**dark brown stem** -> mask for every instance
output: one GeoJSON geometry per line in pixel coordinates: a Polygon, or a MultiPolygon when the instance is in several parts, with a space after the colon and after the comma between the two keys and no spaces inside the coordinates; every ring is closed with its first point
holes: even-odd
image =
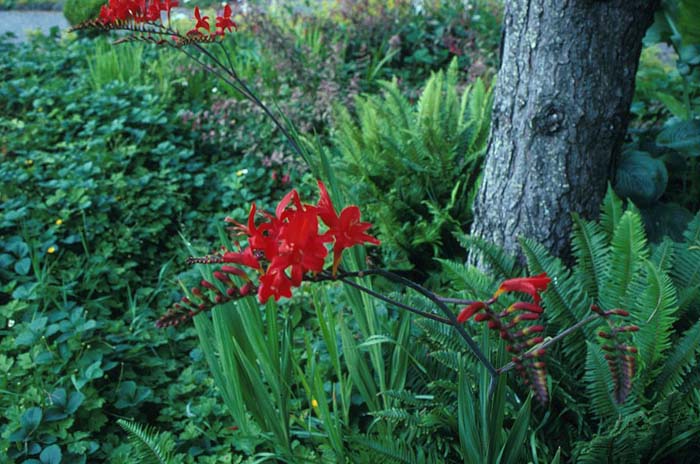
{"type": "MultiPolygon", "coordinates": [[[[529,353],[542,349],[545,349],[555,343],[592,321],[605,316],[598,314],[593,314],[580,321],[553,337],[545,340],[541,343],[534,346],[518,358],[520,360],[529,353]]],[[[497,369],[498,374],[504,373],[512,369],[517,365],[512,361],[497,369]]]]}
{"type": "Polygon", "coordinates": [[[458,321],[454,313],[440,300],[436,294],[416,283],[392,272],[379,269],[370,269],[353,272],[339,272],[336,278],[341,279],[364,277],[371,275],[378,275],[403,285],[416,291],[429,299],[445,314],[446,318],[453,327],[465,341],[472,352],[476,357],[488,370],[491,377],[490,394],[495,387],[496,379],[499,374],[496,369],[479,347],[458,321]]]}

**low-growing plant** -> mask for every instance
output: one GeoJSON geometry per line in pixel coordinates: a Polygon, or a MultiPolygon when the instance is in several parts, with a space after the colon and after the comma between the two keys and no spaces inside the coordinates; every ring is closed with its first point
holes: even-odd
{"type": "Polygon", "coordinates": [[[458,63],[454,60],[448,70],[436,73],[428,81],[415,107],[400,92],[396,82],[383,84],[384,96],[357,99],[355,119],[345,108],[340,107],[332,146],[327,155],[345,175],[341,181],[351,186],[354,198],[369,207],[370,218],[378,228],[386,249],[385,261],[396,268],[410,266],[424,272],[434,267],[433,257],[454,256],[460,249],[451,236],[453,231],[467,229],[471,220],[471,203],[477,187],[490,124],[491,92],[480,79],[461,91],[458,87],[458,63]]]}
{"type": "MultiPolygon", "coordinates": [[[[566,450],[557,449],[544,437],[538,444],[531,433],[530,456],[592,458],[599,462],[604,453],[617,459],[647,458],[652,461],[683,455],[697,430],[691,426],[697,415],[697,394],[680,393],[690,406],[683,417],[664,413],[669,401],[687,383],[696,381],[686,370],[694,365],[697,346],[694,326],[684,333],[677,349],[669,353],[680,293],[669,276],[672,242],[666,242],[650,256],[639,214],[633,209],[624,212],[621,202],[610,193],[604,204],[601,225],[573,218],[578,228],[572,239],[578,266],[573,273],[536,243],[521,241],[533,277],[508,277],[497,285],[462,264],[444,261],[445,266],[461,280],[459,289],[474,293],[470,298],[444,297],[393,272],[376,268],[362,269],[363,253],[355,252],[343,262],[342,251],[362,243],[380,244],[368,231],[371,225],[360,220],[360,208],[351,204],[338,213],[324,184],[319,181],[320,197],[316,204],[303,203],[297,190],[290,191],[271,213],[259,212],[253,203],[245,223],[229,219],[233,236],[222,236],[222,247],[188,262],[202,266],[202,279],[157,322],[160,326],[179,326],[193,318],[215,379],[245,438],[260,427],[272,452],[258,457],[277,457],[288,460],[319,455],[306,449],[295,451],[293,436],[321,440],[320,455],[337,459],[353,456],[350,445],[360,443],[357,455],[366,459],[380,455],[411,461],[456,455],[465,460],[484,459],[488,462],[518,462],[528,433],[531,392],[543,407],[567,407],[587,424],[585,440],[570,432],[566,450]],[[277,309],[270,299],[291,298],[293,289],[322,282],[341,282],[352,289],[346,294],[359,330],[366,338],[361,344],[353,340],[353,330],[339,318],[343,368],[328,324],[322,328],[333,370],[338,374],[340,404],[322,387],[310,341],[306,339],[307,371],[295,366],[289,328],[280,327],[277,309]],[[412,415],[393,406],[418,400],[405,391],[409,360],[423,348],[408,346],[409,318],[398,317],[393,338],[378,330],[376,300],[419,316],[450,331],[425,330],[433,343],[454,343],[455,338],[465,345],[439,353],[436,359],[449,369],[452,381],[430,377],[441,394],[457,394],[456,403],[447,401],[444,415],[412,415]],[[419,420],[426,416],[430,426],[450,426],[458,431],[459,445],[439,443],[422,454],[375,437],[393,437],[394,425],[384,419],[419,420]],[[299,385],[310,399],[309,404],[321,418],[319,425],[298,430],[299,422],[289,413],[297,402],[299,385]],[[368,283],[371,276],[382,277],[418,293],[415,303],[381,293],[368,283]],[[355,388],[369,414],[379,419],[369,426],[347,421],[355,388]],[[487,324],[479,344],[462,324],[470,319],[487,324]],[[508,385],[506,372],[518,370],[523,383],[508,385]],[[555,351],[553,366],[545,364],[544,349],[555,351]],[[554,384],[544,369],[556,371],[563,380],[554,384]],[[670,439],[669,430],[684,429],[682,439],[670,439]],[[656,449],[652,437],[662,436],[666,446],[656,449]],[[253,295],[266,306],[264,314],[256,310],[253,295]],[[621,437],[620,416],[625,427],[636,430],[621,437]],[[648,447],[633,446],[640,436],[648,440],[648,447]],[[500,341],[493,345],[487,333],[496,332],[500,341]],[[458,304],[464,308],[457,314],[447,304],[458,304]],[[360,431],[344,438],[346,428],[360,431]],[[380,344],[396,345],[386,352],[380,344]]],[[[153,33],[167,35],[172,46],[191,47],[209,61],[204,65],[267,114],[299,156],[311,160],[292,127],[273,113],[244,83],[233,68],[207,52],[205,45],[217,41],[220,33],[203,33],[201,24],[184,36],[157,21],[145,21],[106,10],[101,20],[80,26],[97,29],[125,29],[133,40],[149,40],[153,33]]],[[[685,234],[689,244],[680,244],[676,275],[686,304],[695,305],[700,287],[695,243],[700,225],[698,216],[685,234]]],[[[481,248],[498,269],[510,275],[515,262],[493,247],[474,239],[462,238],[481,248]]],[[[331,178],[329,160],[322,155],[310,167],[329,176],[336,199],[342,187],[331,178]]],[[[539,428],[545,434],[562,424],[545,414],[539,428]]],[[[317,309],[318,321],[331,319],[317,309]]],[[[426,374],[417,361],[411,365],[426,374]]]]}
{"type": "Polygon", "coordinates": [[[685,0],[664,3],[647,35],[637,78],[637,94],[631,110],[637,115],[631,135],[633,139],[621,156],[616,172],[615,189],[618,194],[631,200],[640,208],[650,239],[658,243],[665,235],[681,241],[683,232],[693,216],[692,212],[700,208],[700,165],[696,159],[700,154],[700,64],[700,27],[686,18],[700,15],[700,6],[695,2],[685,0]]]}

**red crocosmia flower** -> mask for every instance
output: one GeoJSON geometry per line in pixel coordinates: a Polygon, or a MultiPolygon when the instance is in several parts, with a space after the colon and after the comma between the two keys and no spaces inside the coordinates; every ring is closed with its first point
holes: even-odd
{"type": "Polygon", "coordinates": [[[304,274],[308,271],[319,272],[323,270],[325,259],[328,251],[324,244],[328,239],[318,234],[318,221],[315,211],[295,211],[294,215],[289,217],[289,222],[284,224],[280,230],[278,254],[271,262],[270,269],[277,268],[284,270],[291,266],[291,281],[294,286],[300,285],[304,274]]]}
{"type": "Polygon", "coordinates": [[[506,315],[512,313],[518,310],[523,310],[539,314],[543,313],[543,308],[537,304],[533,303],[525,302],[515,302],[506,309],[506,315]]]}
{"type": "Polygon", "coordinates": [[[342,251],[357,244],[370,243],[379,246],[381,242],[377,239],[365,233],[372,225],[367,222],[360,222],[361,213],[357,206],[352,205],[343,209],[339,217],[337,227],[333,228],[329,230],[335,240],[333,247],[334,256],[333,269],[334,275],[340,262],[342,251]]]}
{"type": "Polygon", "coordinates": [[[324,184],[319,179],[318,184],[320,192],[320,197],[317,206],[318,213],[321,220],[330,228],[337,226],[338,217],[327,190],[324,184]]]}
{"type": "Polygon", "coordinates": [[[242,252],[227,252],[223,254],[222,261],[224,263],[232,263],[241,265],[255,269],[261,269],[261,266],[259,262],[253,254],[253,248],[247,248],[242,252]]]}
{"type": "Polygon", "coordinates": [[[541,299],[539,293],[540,291],[544,291],[552,280],[544,273],[531,277],[509,279],[501,283],[500,287],[492,297],[497,298],[500,294],[510,292],[519,292],[528,294],[533,297],[534,303],[539,303],[541,299]]]}
{"type": "Polygon", "coordinates": [[[290,279],[285,275],[284,271],[278,268],[272,268],[260,277],[260,284],[258,290],[258,299],[261,303],[265,303],[271,296],[277,301],[282,297],[291,298],[291,291],[292,283],[290,279]]]}
{"type": "Polygon", "coordinates": [[[487,307],[485,303],[480,301],[476,301],[463,309],[458,315],[457,320],[459,323],[463,323],[470,319],[476,312],[487,307]]]}
{"type": "Polygon", "coordinates": [[[360,221],[361,214],[359,208],[354,205],[349,206],[343,209],[338,216],[336,212],[329,195],[323,183],[318,180],[318,184],[320,191],[320,198],[316,208],[319,216],[329,229],[326,235],[334,238],[333,253],[334,251],[333,274],[337,272],[343,250],[351,247],[357,244],[368,243],[380,245],[381,241],[365,233],[371,227],[370,223],[360,221]]]}
{"type": "Polygon", "coordinates": [[[161,13],[164,9],[164,5],[158,0],[151,2],[148,7],[148,10],[145,16],[147,21],[155,22],[161,20],[161,13]]]}
{"type": "Polygon", "coordinates": [[[109,24],[113,23],[115,19],[114,12],[113,10],[106,5],[102,5],[101,10],[100,8],[99,18],[103,24],[109,24]]]}
{"type": "Polygon", "coordinates": [[[283,221],[298,212],[309,211],[316,211],[312,206],[302,204],[298,192],[294,189],[293,189],[283,197],[276,208],[275,215],[278,220],[283,221]],[[291,203],[294,209],[288,209],[291,203]]]}
{"type": "Polygon", "coordinates": [[[210,26],[208,21],[209,17],[207,16],[201,17],[201,15],[200,11],[198,7],[195,7],[194,12],[195,18],[197,21],[196,25],[194,26],[193,31],[195,31],[201,28],[208,30],[206,31],[210,31],[210,26]]]}
{"type": "Polygon", "coordinates": [[[218,33],[223,34],[227,30],[232,33],[232,28],[237,30],[237,26],[231,19],[232,11],[230,5],[227,4],[224,8],[224,16],[216,16],[216,28],[218,33]]]}

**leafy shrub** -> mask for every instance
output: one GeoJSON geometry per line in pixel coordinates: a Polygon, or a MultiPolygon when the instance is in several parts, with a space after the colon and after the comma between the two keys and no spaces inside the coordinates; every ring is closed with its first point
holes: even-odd
{"type": "Polygon", "coordinates": [[[700,56],[700,29],[696,23],[690,22],[686,18],[700,14],[700,7],[697,2],[683,0],[678,2],[664,2],[655,22],[647,34],[637,77],[636,96],[631,109],[636,116],[631,129],[632,140],[626,148],[618,164],[615,187],[618,194],[633,201],[640,208],[650,239],[658,243],[666,235],[676,240],[682,240],[682,233],[693,216],[691,212],[700,208],[700,164],[697,159],[700,154],[700,56]]]}
{"type": "Polygon", "coordinates": [[[228,417],[219,409],[202,351],[197,349],[194,330],[171,334],[152,329],[157,309],[169,304],[173,297],[164,284],[179,277],[170,259],[181,259],[182,238],[178,234],[204,236],[216,234],[209,217],[254,198],[263,204],[283,188],[256,159],[212,145],[201,151],[196,134],[179,124],[178,107],[171,97],[181,89],[164,89],[148,75],[129,84],[116,81],[96,87],[87,70],[87,60],[95,56],[93,43],[82,41],[61,43],[45,38],[19,47],[0,40],[0,53],[11,58],[0,63],[0,109],[0,154],[0,360],[3,420],[0,424],[0,449],[13,461],[61,455],[64,462],[104,461],[129,463],[130,446],[113,418],[117,414],[172,431],[178,452],[185,452],[187,461],[205,461],[229,448],[233,440],[228,417]]]}
{"type": "Polygon", "coordinates": [[[66,0],[63,6],[63,11],[64,15],[70,24],[73,25],[95,18],[99,15],[100,8],[107,3],[105,0],[66,0]]]}
{"type": "Polygon", "coordinates": [[[331,151],[338,154],[335,160],[344,176],[339,181],[347,183],[357,201],[367,207],[371,220],[379,230],[379,235],[390,254],[385,257],[392,266],[405,266],[407,259],[411,266],[422,270],[431,269],[433,256],[448,256],[457,249],[451,235],[453,230],[466,230],[471,219],[471,202],[477,186],[490,123],[491,93],[480,80],[463,90],[458,89],[458,65],[455,60],[446,72],[438,72],[428,80],[418,102],[414,106],[400,93],[396,82],[383,84],[384,96],[368,96],[357,100],[355,119],[345,108],[340,108],[331,151]]]}
{"type": "MultiPolygon", "coordinates": [[[[590,315],[591,304],[628,310],[638,332],[628,332],[632,346],[638,347],[636,373],[629,381],[630,392],[624,404],[616,400],[616,391],[624,377],[609,338],[605,326],[585,325],[558,343],[550,346],[547,364],[552,376],[552,397],[547,408],[533,407],[531,416],[523,387],[511,381],[496,387],[492,403],[487,402],[488,377],[461,354],[464,345],[442,325],[432,321],[418,321],[421,342],[413,345],[406,389],[384,392],[397,401],[391,407],[373,413],[378,422],[393,424],[396,435],[383,441],[367,437],[364,442],[376,460],[383,455],[419,460],[410,450],[445,456],[447,461],[461,460],[498,462],[498,448],[508,442],[504,456],[524,451],[528,460],[548,462],[692,462],[698,451],[700,408],[697,357],[700,351],[700,214],[696,215],[678,244],[669,240],[651,247],[645,237],[641,216],[633,206],[626,209],[610,189],[602,206],[600,223],[576,218],[571,240],[576,262],[571,268],[552,256],[541,245],[526,239],[521,240],[529,275],[545,272],[553,280],[543,296],[546,335],[553,336],[590,315]],[[494,424],[508,424],[510,436],[488,432],[494,424]],[[530,449],[520,450],[529,435],[530,449]],[[529,419],[533,429],[520,428],[529,419]],[[439,383],[426,380],[439,377],[439,383]]],[[[449,287],[444,293],[480,301],[490,297],[494,289],[493,280],[473,267],[451,260],[442,260],[443,276],[449,287]]],[[[519,273],[514,260],[495,246],[467,236],[460,236],[461,242],[484,255],[499,279],[519,273]]],[[[481,346],[497,360],[507,359],[500,341],[489,339],[485,329],[479,338],[481,346]]]]}
{"type": "MultiPolygon", "coordinates": [[[[603,307],[627,309],[639,330],[632,335],[633,344],[639,348],[638,372],[633,379],[630,399],[622,406],[615,401],[603,351],[594,343],[596,332],[591,328],[584,328],[581,333],[560,346],[560,360],[548,363],[552,369],[567,372],[579,381],[560,386],[559,407],[569,409],[573,419],[584,425],[584,429],[562,436],[548,445],[551,451],[562,445],[564,457],[570,453],[576,462],[597,462],[608,459],[624,462],[663,462],[668,459],[683,462],[698,452],[693,435],[699,433],[695,425],[700,415],[700,398],[692,392],[697,383],[695,363],[700,343],[698,319],[700,308],[700,252],[696,245],[700,236],[700,215],[696,215],[678,244],[667,240],[652,248],[647,242],[639,212],[631,206],[625,211],[621,201],[609,192],[603,204],[600,223],[584,221],[576,217],[572,241],[576,265],[568,270],[560,261],[548,255],[544,248],[530,241],[521,241],[530,272],[547,272],[553,279],[552,288],[544,295],[543,300],[552,318],[550,324],[555,330],[583,317],[591,303],[599,302],[603,307]]],[[[548,435],[563,428],[557,421],[545,421],[542,426],[544,444],[548,435]]]]}

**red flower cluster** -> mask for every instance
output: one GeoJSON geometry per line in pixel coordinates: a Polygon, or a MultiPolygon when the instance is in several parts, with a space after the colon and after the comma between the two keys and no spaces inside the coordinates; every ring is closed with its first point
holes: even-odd
{"type": "Polygon", "coordinates": [[[199,287],[192,288],[191,293],[197,301],[186,298],[172,307],[156,324],[161,327],[179,324],[199,313],[219,304],[257,292],[258,300],[263,303],[273,296],[276,301],[283,297],[291,298],[291,288],[299,286],[306,276],[322,272],[326,266],[326,258],[329,251],[326,245],[332,243],[333,257],[332,270],[335,275],[344,250],[358,244],[368,243],[379,245],[380,241],[366,233],[371,224],[360,221],[360,209],[354,205],[344,208],[338,215],[324,185],[319,180],[320,198],[316,205],[302,203],[296,190],[289,192],[279,203],[274,214],[262,212],[263,222],[255,222],[259,215],[254,203],[251,208],[246,225],[227,218],[227,222],[235,224],[232,229],[247,237],[248,246],[237,252],[226,250],[201,258],[189,258],[188,263],[226,264],[213,273],[213,278],[226,287],[225,292],[208,280],[202,280],[199,287]],[[237,286],[230,276],[236,276],[245,282],[241,287],[237,286]],[[318,231],[321,222],[327,227],[324,232],[318,231]],[[258,277],[258,285],[253,284],[258,277]]]}
{"type": "MultiPolygon", "coordinates": [[[[162,13],[165,12],[169,20],[172,8],[178,6],[178,0],[109,0],[108,5],[103,5],[100,12],[99,19],[104,25],[111,25],[123,22],[133,22],[137,24],[148,23],[156,23],[162,20],[162,13]]],[[[194,12],[196,23],[194,28],[187,33],[188,36],[204,36],[200,29],[206,30],[209,36],[223,36],[227,31],[231,32],[238,27],[232,19],[232,8],[226,4],[222,16],[216,16],[215,31],[211,30],[208,16],[202,16],[199,7],[195,7],[194,12]]]]}
{"type": "Polygon", "coordinates": [[[619,405],[626,400],[631,390],[631,385],[636,369],[636,358],[637,348],[626,343],[630,333],[638,331],[639,327],[635,325],[615,325],[612,320],[613,316],[624,317],[629,316],[629,312],[622,309],[616,309],[604,311],[597,306],[593,305],[590,310],[606,318],[610,331],[599,331],[598,335],[602,340],[601,348],[606,352],[605,357],[613,378],[615,400],[619,405]]]}
{"type": "Polygon", "coordinates": [[[100,12],[99,19],[105,24],[113,24],[117,22],[123,22],[132,21],[135,23],[143,23],[161,21],[161,12],[166,12],[169,17],[172,8],[178,6],[178,0],[109,0],[108,5],[103,5],[100,12]]]}
{"type": "Polygon", "coordinates": [[[227,252],[222,256],[221,262],[238,264],[257,270],[263,270],[263,262],[267,264],[260,278],[258,297],[262,303],[272,296],[277,300],[281,297],[291,297],[291,288],[300,285],[303,278],[307,273],[318,273],[323,271],[328,250],[324,244],[332,242],[334,256],[332,268],[335,275],[343,250],[357,244],[368,243],[379,245],[379,240],[365,233],[371,224],[360,221],[360,209],[354,205],[344,208],[338,216],[323,183],[319,181],[320,199],[316,205],[302,204],[296,189],[289,192],[278,205],[274,214],[264,213],[266,221],[259,225],[255,224],[256,208],[253,203],[246,225],[227,219],[235,224],[234,228],[248,237],[248,248],[239,253],[227,252]],[[319,218],[329,229],[324,233],[319,233],[319,218]]]}
{"type": "Polygon", "coordinates": [[[204,35],[199,29],[204,29],[211,35],[217,36],[218,35],[224,35],[226,31],[232,32],[232,29],[237,29],[236,23],[232,21],[231,17],[232,15],[232,10],[229,5],[225,5],[223,16],[217,16],[215,25],[216,29],[212,34],[209,22],[209,16],[202,16],[199,7],[195,7],[194,12],[196,23],[193,29],[186,34],[189,36],[196,35],[194,36],[204,35]]]}
{"type": "Polygon", "coordinates": [[[544,326],[539,324],[522,327],[522,321],[538,321],[544,309],[540,306],[541,299],[540,292],[545,291],[551,280],[545,273],[534,277],[516,278],[503,281],[489,302],[477,301],[464,308],[457,317],[458,322],[464,323],[473,316],[476,322],[486,321],[490,329],[497,330],[501,338],[509,342],[505,349],[514,355],[512,360],[526,384],[530,386],[542,404],[547,403],[548,399],[548,393],[546,379],[545,362],[541,360],[545,353],[545,349],[529,350],[544,340],[540,335],[544,330],[544,326]],[[533,302],[515,302],[499,313],[493,311],[490,306],[496,302],[502,293],[516,292],[528,294],[532,297],[533,302]]]}

